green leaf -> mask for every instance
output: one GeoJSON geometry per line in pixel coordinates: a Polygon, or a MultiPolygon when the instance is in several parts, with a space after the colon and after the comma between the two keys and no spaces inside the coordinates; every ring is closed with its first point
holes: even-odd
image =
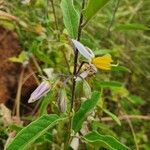
{"type": "Polygon", "coordinates": [[[121,125],[121,123],[119,119],[116,115],[105,109],[102,110],[108,115],[115,121],[117,121],[115,122],[119,125],[121,125]]]}
{"type": "Polygon", "coordinates": [[[65,26],[68,32],[71,37],[72,38],[76,39],[77,37],[78,31],[79,19],[79,15],[75,9],[73,4],[73,0],[62,0],[60,5],[63,13],[63,18],[65,26]]]}
{"type": "Polygon", "coordinates": [[[27,52],[23,51],[18,55],[20,56],[16,57],[12,57],[8,59],[13,62],[22,63],[27,60],[28,60],[28,56],[27,52]]]}
{"type": "Polygon", "coordinates": [[[93,93],[90,99],[88,99],[84,102],[82,103],[80,108],[75,114],[73,118],[72,125],[72,129],[76,132],[77,132],[81,129],[82,125],[82,124],[90,111],[95,107],[97,103],[100,98],[100,93],[96,91],[94,92],[93,93]]]}
{"type": "Polygon", "coordinates": [[[24,128],[22,126],[18,126],[14,124],[13,124],[9,126],[10,129],[16,131],[17,133],[24,128]]]}
{"type": "Polygon", "coordinates": [[[90,98],[92,93],[91,92],[91,88],[87,81],[85,80],[83,80],[83,91],[86,98],[90,98]]]}
{"type": "Polygon", "coordinates": [[[42,103],[39,110],[40,116],[44,114],[47,114],[47,110],[46,110],[48,105],[49,105],[52,100],[52,98],[54,94],[55,93],[51,90],[47,95],[45,98],[44,96],[44,100],[43,98],[42,103]]]}
{"type": "Polygon", "coordinates": [[[120,72],[118,71],[127,72],[131,73],[131,70],[124,66],[112,66],[111,70],[115,72],[120,72]]]}
{"type": "Polygon", "coordinates": [[[34,55],[41,61],[48,64],[53,64],[49,57],[45,54],[43,54],[45,53],[41,51],[37,49],[33,51],[34,55]]]}
{"type": "Polygon", "coordinates": [[[134,104],[141,105],[145,103],[145,101],[138,96],[134,95],[130,95],[126,98],[129,100],[134,104]]]}
{"type": "Polygon", "coordinates": [[[150,30],[150,28],[142,24],[135,23],[131,23],[129,24],[123,24],[117,25],[115,29],[120,30],[150,30]]]}
{"type": "Polygon", "coordinates": [[[61,118],[55,114],[50,114],[52,115],[44,115],[31,123],[20,131],[14,139],[9,145],[7,149],[8,150],[22,150],[26,148],[37,139],[41,136],[49,129],[53,126],[58,123],[58,121],[62,120],[62,118],[61,118]]]}
{"type": "Polygon", "coordinates": [[[107,135],[102,135],[94,131],[89,133],[83,137],[87,142],[97,142],[101,144],[106,148],[110,149],[111,150],[129,150],[129,148],[121,143],[115,138],[113,136],[107,135]]]}
{"type": "Polygon", "coordinates": [[[93,121],[92,124],[92,131],[98,131],[103,134],[112,135],[110,136],[116,137],[115,131],[114,133],[110,128],[110,126],[99,122],[100,121],[93,121]]]}
{"type": "Polygon", "coordinates": [[[103,81],[99,83],[99,86],[106,88],[119,88],[123,86],[122,83],[121,83],[117,81],[103,81]]]}
{"type": "Polygon", "coordinates": [[[87,20],[90,20],[101,8],[107,4],[110,0],[89,0],[88,3],[87,7],[84,11],[83,9],[83,14],[87,20]]]}

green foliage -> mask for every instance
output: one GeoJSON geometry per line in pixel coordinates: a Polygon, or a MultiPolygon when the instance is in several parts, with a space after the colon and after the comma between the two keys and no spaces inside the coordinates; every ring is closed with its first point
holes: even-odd
{"type": "Polygon", "coordinates": [[[95,93],[94,91],[90,99],[88,99],[84,102],[82,103],[80,108],[79,109],[75,114],[73,118],[72,125],[72,129],[76,132],[77,132],[81,129],[82,125],[82,124],[90,111],[95,107],[97,103],[100,98],[100,93],[95,91],[95,93]]]}
{"type": "Polygon", "coordinates": [[[139,105],[141,105],[145,103],[143,99],[142,99],[138,96],[134,95],[130,95],[127,97],[128,99],[129,100],[134,104],[139,105]]]}
{"type": "Polygon", "coordinates": [[[43,98],[42,103],[39,110],[40,116],[46,114],[47,114],[47,108],[50,103],[52,100],[54,93],[55,92],[51,90],[47,95],[48,96],[44,97],[44,100],[43,98]]]}
{"type": "Polygon", "coordinates": [[[41,136],[49,129],[63,119],[54,114],[51,115],[44,115],[39,118],[38,119],[34,121],[30,124],[22,129],[17,135],[15,138],[10,144],[7,149],[8,150],[18,150],[22,149],[22,150],[29,146],[30,146],[31,142],[32,143],[41,136]]]}
{"type": "Polygon", "coordinates": [[[89,0],[87,7],[83,12],[83,15],[87,18],[85,19],[90,20],[103,6],[109,2],[109,0],[89,0]]]}
{"type": "Polygon", "coordinates": [[[76,39],[77,37],[79,22],[79,15],[75,9],[74,7],[73,0],[62,0],[61,2],[61,6],[60,4],[63,13],[63,17],[65,26],[68,32],[71,37],[72,38],[76,39]]]}
{"type": "Polygon", "coordinates": [[[12,57],[8,59],[13,62],[22,63],[26,61],[27,59],[28,61],[28,56],[26,52],[24,51],[22,51],[19,55],[18,57],[12,57]]]}
{"type": "Polygon", "coordinates": [[[117,72],[121,72],[119,71],[125,72],[129,72],[130,73],[131,72],[130,69],[126,68],[128,67],[122,66],[112,66],[112,71],[117,72]]]}
{"type": "Polygon", "coordinates": [[[90,143],[91,142],[97,142],[99,143],[106,148],[110,149],[111,150],[129,150],[129,148],[124,145],[118,141],[118,140],[111,136],[107,135],[102,135],[94,131],[90,133],[89,133],[83,137],[86,141],[90,143]]]}
{"type": "Polygon", "coordinates": [[[121,83],[117,81],[102,81],[99,83],[99,87],[100,86],[104,88],[118,88],[122,87],[122,83],[121,83]]]}
{"type": "Polygon", "coordinates": [[[129,23],[131,24],[123,24],[117,25],[116,29],[119,30],[124,30],[122,31],[131,30],[150,30],[150,28],[149,28],[146,26],[142,24],[132,23],[133,24],[129,23]]]}
{"type": "Polygon", "coordinates": [[[117,121],[115,122],[119,125],[121,125],[121,123],[118,117],[109,111],[105,109],[102,110],[108,115],[115,121],[117,121]]]}

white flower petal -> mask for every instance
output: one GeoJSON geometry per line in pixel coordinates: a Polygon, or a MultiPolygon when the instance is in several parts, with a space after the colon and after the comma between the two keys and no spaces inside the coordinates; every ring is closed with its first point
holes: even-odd
{"type": "Polygon", "coordinates": [[[93,58],[94,54],[92,51],[88,51],[84,45],[78,41],[73,39],[72,40],[72,41],[74,45],[78,50],[86,59],[91,60],[93,58]]]}

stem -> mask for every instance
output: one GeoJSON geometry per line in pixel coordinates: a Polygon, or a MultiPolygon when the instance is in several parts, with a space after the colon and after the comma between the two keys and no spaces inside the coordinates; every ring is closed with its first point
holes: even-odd
{"type": "Polygon", "coordinates": [[[15,101],[16,115],[19,119],[20,117],[20,101],[21,95],[22,85],[24,73],[24,68],[25,70],[24,66],[21,71],[19,79],[17,92],[15,101]]]}
{"type": "MultiPolygon", "coordinates": [[[[129,120],[133,119],[134,120],[135,119],[140,120],[149,121],[150,120],[150,116],[138,115],[123,115],[118,117],[120,121],[121,119],[122,121],[127,119],[125,118],[131,119],[129,120]]],[[[110,122],[114,120],[110,117],[102,117],[101,120],[103,122],[110,122]]]]}
{"type": "Polygon", "coordinates": [[[120,0],[117,0],[116,6],[115,6],[114,10],[111,21],[108,27],[107,36],[108,38],[110,36],[111,32],[111,28],[115,20],[115,16],[119,6],[120,0]]]}
{"type": "Polygon", "coordinates": [[[37,61],[34,55],[32,56],[32,60],[34,64],[34,65],[41,76],[43,75],[42,72],[42,68],[41,70],[40,66],[37,61]]]}
{"type": "Polygon", "coordinates": [[[90,64],[88,62],[84,61],[80,64],[80,65],[76,73],[76,75],[78,75],[81,69],[84,64],[90,64]]]}
{"type": "MultiPolygon", "coordinates": [[[[75,94],[76,81],[75,77],[77,73],[77,69],[78,55],[78,51],[76,48],[74,54],[75,54],[74,61],[74,68],[73,75],[73,79],[72,83],[73,83],[72,87],[72,91],[71,104],[71,112],[74,106],[75,94]]],[[[77,40],[80,41],[82,29],[82,25],[81,27],[83,20],[83,15],[81,10],[79,25],[78,30],[78,35],[77,40]]],[[[82,11],[84,8],[85,4],[85,0],[83,0],[82,3],[82,11]]]]}
{"type": "MultiPolygon", "coordinates": [[[[127,116],[124,112],[126,120],[131,130],[131,132],[133,136],[134,141],[136,149],[137,150],[139,150],[139,146],[138,145],[136,136],[134,128],[130,119],[128,116],[128,114],[127,116]]],[[[122,111],[121,113],[123,113],[122,111]]]]}
{"type": "MultiPolygon", "coordinates": [[[[52,6],[53,16],[54,14],[55,26],[55,30],[59,31],[58,24],[57,20],[56,13],[53,0],[50,0],[52,6]]],[[[59,34],[57,34],[58,38],[59,40],[59,34]]]]}
{"type": "MultiPolygon", "coordinates": [[[[74,56],[75,54],[74,59],[74,66],[73,75],[72,84],[72,88],[71,103],[70,111],[69,118],[70,116],[69,121],[69,125],[68,130],[69,128],[69,132],[65,145],[67,148],[70,143],[72,139],[71,136],[71,129],[72,115],[71,113],[74,107],[75,94],[76,80],[76,76],[78,72],[77,70],[78,56],[78,50],[76,49],[74,49],[74,56]]],[[[82,10],[84,9],[85,1],[86,0],[83,0],[82,3],[82,9],[81,11],[79,24],[78,31],[78,35],[77,40],[80,41],[81,34],[82,30],[82,25],[81,27],[83,20],[82,10]]]]}

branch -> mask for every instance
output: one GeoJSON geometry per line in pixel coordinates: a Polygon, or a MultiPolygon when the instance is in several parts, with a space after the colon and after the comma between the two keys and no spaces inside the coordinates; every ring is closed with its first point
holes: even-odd
{"type": "MultiPolygon", "coordinates": [[[[118,120],[126,120],[127,116],[129,119],[135,119],[149,121],[150,120],[150,116],[138,115],[125,115],[117,117],[120,119],[118,120]]],[[[103,117],[102,116],[101,121],[105,122],[109,122],[114,120],[110,117],[103,117]]]]}

